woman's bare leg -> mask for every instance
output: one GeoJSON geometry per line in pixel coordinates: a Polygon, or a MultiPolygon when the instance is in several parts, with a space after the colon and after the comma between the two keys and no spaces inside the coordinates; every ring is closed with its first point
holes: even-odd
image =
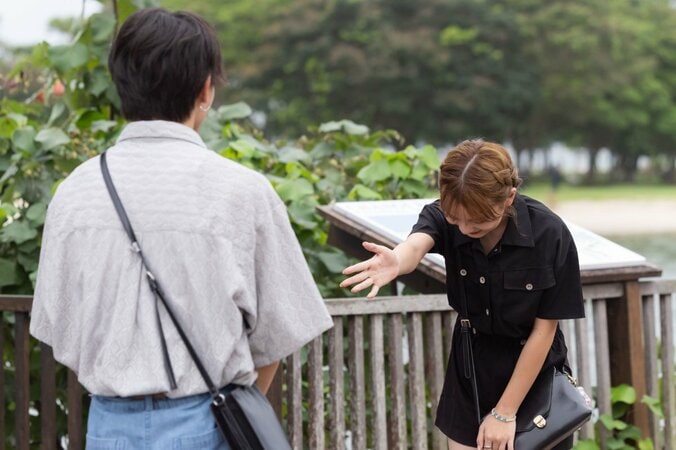
{"type": "Polygon", "coordinates": [[[467,446],[454,441],[450,439],[448,439],[448,450],[476,450],[476,447],[467,446]]]}

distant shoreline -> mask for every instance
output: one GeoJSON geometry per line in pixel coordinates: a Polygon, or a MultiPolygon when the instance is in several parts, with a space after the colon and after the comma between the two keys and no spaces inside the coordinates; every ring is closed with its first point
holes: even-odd
{"type": "Polygon", "coordinates": [[[546,203],[551,209],[564,219],[598,234],[606,236],[618,235],[661,234],[676,233],[676,199],[634,200],[579,200],[558,202],[551,198],[546,203]]]}

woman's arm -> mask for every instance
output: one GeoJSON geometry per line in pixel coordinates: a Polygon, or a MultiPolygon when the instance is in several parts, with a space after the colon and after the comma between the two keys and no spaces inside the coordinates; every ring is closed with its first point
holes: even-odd
{"type": "Polygon", "coordinates": [[[372,286],[367,298],[374,298],[379,289],[400,275],[413,271],[425,254],[431,250],[434,244],[432,237],[424,233],[412,233],[404,242],[391,249],[383,246],[368,242],[363,243],[364,248],[375,254],[371,258],[346,268],[342,274],[353,275],[340,283],[341,288],[353,285],[352,292],[357,292],[372,286]]]}
{"type": "Polygon", "coordinates": [[[256,382],[257,385],[263,394],[267,394],[267,392],[274,378],[276,372],[279,365],[279,361],[278,361],[268,365],[256,368],[258,375],[256,382]]]}
{"type": "MultiPolygon", "coordinates": [[[[554,339],[557,328],[558,321],[537,318],[532,331],[521,353],[509,382],[497,404],[494,410],[500,415],[506,417],[515,417],[519,407],[540,372],[554,339]]],[[[477,439],[478,446],[483,447],[485,443],[492,443],[494,450],[501,449],[513,449],[513,443],[516,427],[515,422],[504,423],[489,415],[481,425],[477,439]]]]}

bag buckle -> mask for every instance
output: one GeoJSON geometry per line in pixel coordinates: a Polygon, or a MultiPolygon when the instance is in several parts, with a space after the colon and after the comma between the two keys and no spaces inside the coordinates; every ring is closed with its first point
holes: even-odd
{"type": "Polygon", "coordinates": [[[471,323],[469,319],[460,319],[461,326],[461,330],[464,332],[469,332],[470,330],[475,334],[476,334],[476,330],[471,326],[471,323]]]}
{"type": "Polygon", "coordinates": [[[545,427],[547,423],[546,419],[541,415],[537,415],[533,420],[534,423],[537,428],[541,429],[545,427]]]}

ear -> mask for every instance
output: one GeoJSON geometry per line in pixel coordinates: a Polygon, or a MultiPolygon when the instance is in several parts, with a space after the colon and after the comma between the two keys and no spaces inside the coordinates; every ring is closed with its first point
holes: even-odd
{"type": "Polygon", "coordinates": [[[214,90],[210,74],[206,79],[198,95],[197,102],[200,107],[204,107],[207,109],[212,105],[214,94],[215,96],[214,90]]]}
{"type": "Polygon", "coordinates": [[[517,191],[518,190],[514,187],[513,186],[510,190],[510,192],[506,200],[505,206],[508,207],[509,207],[513,204],[517,191]]]}

